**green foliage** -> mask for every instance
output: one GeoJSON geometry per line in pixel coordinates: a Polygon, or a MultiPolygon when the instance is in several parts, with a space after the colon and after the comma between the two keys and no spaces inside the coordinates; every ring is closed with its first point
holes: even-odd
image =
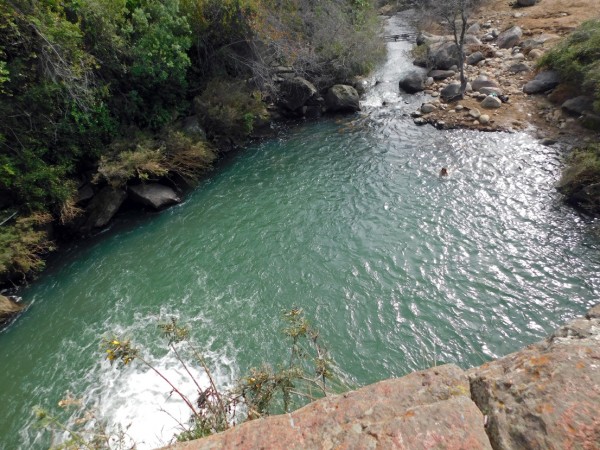
{"type": "Polygon", "coordinates": [[[557,70],[561,75],[562,79],[582,88],[595,98],[594,107],[596,111],[600,113],[600,19],[594,19],[585,22],[572,33],[562,42],[546,53],[539,63],[540,66],[546,66],[557,70]]]}
{"type": "MultiPolygon", "coordinates": [[[[326,349],[321,345],[318,332],[310,325],[301,309],[294,309],[284,314],[286,325],[283,331],[285,337],[290,339],[290,361],[280,363],[275,370],[270,364],[264,364],[258,368],[251,368],[246,376],[241,377],[236,386],[228,391],[220,391],[215,384],[210,370],[201,354],[188,340],[190,334],[188,328],[180,325],[175,318],[157,327],[162,333],[169,348],[175,355],[198,389],[198,397],[195,402],[188,398],[159,371],[145,359],[140,351],[132,345],[130,340],[114,337],[102,339],[102,347],[107,359],[120,366],[126,366],[137,360],[158,374],[187,405],[190,410],[191,416],[189,427],[176,437],[181,441],[195,439],[226,430],[234,423],[254,419],[273,413],[286,412],[307,402],[329,394],[334,381],[332,361],[326,349]],[[208,377],[210,386],[203,388],[197,383],[197,371],[204,372],[208,377]],[[187,361],[183,354],[192,354],[193,360],[187,361]]],[[[343,386],[338,383],[338,389],[343,386]]]]}
{"type": "Polygon", "coordinates": [[[64,438],[61,442],[55,445],[51,445],[50,450],[132,450],[135,445],[120,426],[116,431],[109,432],[105,423],[97,418],[94,409],[83,409],[76,420],[70,420],[67,414],[74,408],[82,408],[82,400],[74,398],[67,392],[66,397],[57,402],[61,410],[56,414],[52,414],[47,410],[39,406],[34,407],[33,412],[36,419],[36,427],[49,432],[54,436],[63,436],[64,438]]]}
{"type": "Polygon", "coordinates": [[[191,33],[186,16],[181,13],[178,1],[160,2],[156,0],[141,0],[131,12],[131,18],[124,30],[130,43],[129,56],[132,62],[129,68],[130,76],[128,80],[130,84],[129,101],[127,110],[129,117],[142,125],[157,129],[168,123],[172,118],[171,111],[185,98],[187,83],[187,71],[190,66],[190,59],[187,53],[191,45],[191,33]]]}
{"type": "Polygon", "coordinates": [[[600,143],[595,143],[573,151],[573,152],[567,160],[567,165],[563,172],[559,184],[559,188],[562,193],[569,197],[586,187],[592,184],[600,183],[600,143]]]}
{"type": "Polygon", "coordinates": [[[103,156],[100,161],[97,174],[95,180],[97,182],[103,179],[114,187],[123,187],[130,179],[138,179],[144,181],[165,176],[168,172],[164,162],[164,153],[162,148],[156,148],[153,141],[145,141],[137,144],[135,149],[122,151],[113,156],[103,156]]]}
{"type": "Polygon", "coordinates": [[[232,80],[213,79],[208,84],[205,90],[195,101],[195,108],[204,126],[212,133],[213,137],[226,137],[236,144],[242,142],[253,131],[254,127],[263,122],[268,115],[259,91],[251,91],[244,82],[232,80]]]}
{"type": "Polygon", "coordinates": [[[163,140],[165,147],[165,164],[168,171],[177,174],[183,178],[189,183],[196,181],[199,175],[210,169],[217,157],[215,148],[204,139],[196,139],[181,131],[172,130],[168,130],[165,135],[163,140]]]}
{"type": "Polygon", "coordinates": [[[21,274],[23,277],[33,272],[41,270],[44,266],[44,262],[41,256],[45,253],[53,249],[53,245],[49,240],[46,231],[42,228],[52,218],[47,214],[36,213],[26,217],[18,218],[14,224],[0,226],[0,273],[8,272],[21,274]]]}
{"type": "Polygon", "coordinates": [[[202,173],[209,169],[216,158],[216,152],[210,144],[202,139],[196,139],[180,131],[169,129],[159,135],[154,136],[149,134],[140,133],[136,135],[114,141],[110,148],[110,152],[101,157],[94,181],[98,183],[104,181],[115,187],[122,187],[132,180],[146,181],[176,174],[191,183],[202,173]]]}

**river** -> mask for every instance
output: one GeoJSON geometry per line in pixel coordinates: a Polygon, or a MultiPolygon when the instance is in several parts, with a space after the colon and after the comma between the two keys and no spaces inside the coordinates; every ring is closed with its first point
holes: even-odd
{"type": "MultiPolygon", "coordinates": [[[[415,126],[409,116],[424,98],[398,93],[398,75],[409,69],[407,42],[389,42],[389,59],[373,77],[380,82],[367,93],[361,113],[348,117],[304,122],[229,158],[179,205],[159,213],[120,215],[106,232],[64,250],[50,261],[48,269],[21,294],[32,305],[20,319],[0,334],[0,449],[47,449],[48,437],[33,426],[32,406],[40,404],[53,411],[68,390],[111,426],[122,425],[146,449],[168,441],[177,425],[170,416],[184,420],[187,414],[162,381],[136,363],[121,372],[104,361],[98,345],[102,336],[126,335],[148,350],[147,357],[189,392],[194,392],[172,355],[161,350],[155,323],[175,315],[192,326],[192,337],[206,355],[220,386],[228,386],[251,366],[267,361],[277,364],[289,355],[280,337],[280,311],[300,305],[320,332],[342,371],[356,386],[422,369],[441,361],[469,367],[508,353],[542,338],[564,321],[578,315],[597,302],[600,285],[600,239],[595,223],[563,205],[554,187],[560,173],[561,157],[556,149],[539,145],[530,135],[439,130],[415,126]],[[449,177],[438,178],[440,167],[449,167],[449,177]]],[[[387,24],[390,35],[408,31],[398,18],[387,24]]]]}

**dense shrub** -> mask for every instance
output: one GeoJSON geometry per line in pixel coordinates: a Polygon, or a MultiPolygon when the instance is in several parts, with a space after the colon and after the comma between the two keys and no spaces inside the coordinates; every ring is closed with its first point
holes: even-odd
{"type": "Polygon", "coordinates": [[[567,160],[567,166],[563,172],[559,184],[561,192],[568,196],[572,195],[586,186],[596,183],[600,183],[600,144],[589,144],[588,146],[574,150],[567,160]]]}
{"type": "Polygon", "coordinates": [[[216,153],[208,142],[202,139],[195,139],[180,131],[168,130],[157,136],[141,133],[121,139],[115,141],[111,146],[109,154],[102,156],[94,182],[106,182],[114,187],[122,187],[132,180],[146,181],[165,177],[171,174],[177,174],[189,182],[193,182],[198,176],[210,168],[216,157],[216,153]]]}
{"type": "Polygon", "coordinates": [[[595,98],[594,109],[600,113],[600,19],[593,19],[584,23],[564,40],[547,53],[540,61],[540,66],[546,66],[557,70],[565,81],[580,87],[595,98]]]}
{"type": "Polygon", "coordinates": [[[14,224],[0,226],[0,274],[7,272],[20,274],[24,276],[39,270],[44,267],[44,262],[41,256],[48,251],[53,250],[53,245],[48,239],[46,231],[42,228],[51,220],[51,215],[40,213],[36,213],[25,217],[18,218],[14,224]]]}
{"type": "Polygon", "coordinates": [[[244,81],[213,79],[208,84],[203,93],[195,99],[194,105],[202,123],[214,138],[220,139],[224,138],[235,144],[239,144],[252,133],[254,127],[263,122],[267,115],[265,105],[262,101],[260,92],[249,88],[244,81]]]}
{"type": "Polygon", "coordinates": [[[132,178],[147,179],[176,173],[191,181],[215,160],[215,151],[209,144],[171,130],[175,121],[190,114],[193,99],[198,97],[202,120],[210,137],[240,144],[266,119],[264,93],[274,94],[273,67],[285,65],[322,87],[370,70],[384,47],[376,35],[379,26],[371,0],[83,0],[0,0],[0,199],[0,207],[15,206],[21,213],[48,212],[65,223],[80,213],[75,201],[76,186],[98,166],[97,180],[120,186],[132,178]],[[147,136],[124,143],[131,129],[140,130],[147,136]]]}

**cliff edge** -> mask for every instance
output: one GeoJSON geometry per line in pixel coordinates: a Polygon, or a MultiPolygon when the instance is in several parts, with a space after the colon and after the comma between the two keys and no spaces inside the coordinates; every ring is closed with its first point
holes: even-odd
{"type": "Polygon", "coordinates": [[[291,413],[247,422],[222,433],[198,440],[174,445],[171,450],[238,449],[333,449],[494,449],[580,449],[591,450],[600,448],[600,304],[581,317],[569,322],[546,339],[507,356],[466,371],[450,364],[413,373],[401,378],[387,380],[338,396],[323,398],[291,413]]]}

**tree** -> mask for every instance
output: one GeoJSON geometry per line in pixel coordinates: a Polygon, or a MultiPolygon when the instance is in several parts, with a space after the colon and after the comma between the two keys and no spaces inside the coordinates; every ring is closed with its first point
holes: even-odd
{"type": "Polygon", "coordinates": [[[466,33],[468,26],[468,21],[473,11],[483,3],[483,0],[425,0],[423,3],[426,13],[433,18],[438,20],[447,30],[451,32],[458,52],[458,56],[461,86],[460,91],[460,98],[462,98],[466,90],[467,82],[464,71],[464,64],[465,60],[464,47],[466,33]]]}

